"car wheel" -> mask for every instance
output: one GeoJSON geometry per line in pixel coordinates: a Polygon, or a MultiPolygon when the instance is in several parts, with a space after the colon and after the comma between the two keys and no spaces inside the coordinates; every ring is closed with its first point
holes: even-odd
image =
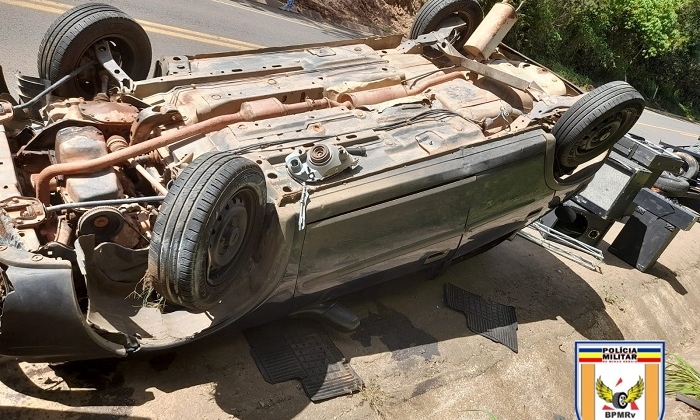
{"type": "MultiPolygon", "coordinates": [[[[69,10],[55,20],[42,39],[38,56],[38,69],[40,77],[49,80],[52,84],[91,59],[95,60],[92,48],[99,41],[106,40],[110,42],[111,50],[116,61],[133,80],[140,80],[147,77],[150,66],[152,50],[149,38],[143,28],[126,14],[113,6],[97,3],[86,3],[69,10]]],[[[81,96],[89,98],[100,92],[95,73],[102,67],[97,63],[94,68],[88,69],[56,90],[56,94],[63,97],[74,97],[81,96]]]]}
{"type": "Polygon", "coordinates": [[[410,31],[409,38],[414,39],[420,36],[439,29],[444,25],[449,24],[449,20],[455,16],[460,19],[468,25],[452,43],[455,48],[460,49],[463,47],[468,38],[474,31],[483,19],[483,12],[477,0],[428,0],[419,10],[410,31]]]}
{"type": "Polygon", "coordinates": [[[611,82],[597,88],[587,94],[574,103],[554,125],[552,132],[556,139],[556,153],[557,161],[560,167],[560,173],[564,173],[607,152],[636,122],[644,109],[645,103],[642,95],[626,82],[611,82]]]}
{"type": "Polygon", "coordinates": [[[224,294],[247,269],[250,258],[260,235],[266,198],[266,187],[263,173],[257,164],[230,152],[211,152],[197,158],[185,169],[173,184],[162,205],[154,227],[149,256],[149,273],[153,278],[154,289],[168,301],[198,311],[207,310],[219,302],[224,294]]]}
{"type": "Polygon", "coordinates": [[[667,172],[663,172],[655,182],[654,187],[662,190],[665,195],[671,197],[684,197],[688,193],[690,186],[687,179],[682,177],[673,175],[667,172]]]}
{"type": "Polygon", "coordinates": [[[693,179],[697,176],[700,169],[700,165],[696,159],[691,155],[685,152],[677,151],[673,151],[674,154],[682,159],[684,163],[680,173],[678,175],[683,178],[689,179],[693,179]]]}
{"type": "Polygon", "coordinates": [[[625,398],[626,399],[628,395],[624,392],[617,392],[619,393],[614,393],[612,402],[613,406],[617,409],[623,409],[627,407],[628,403],[625,402],[625,398]]]}

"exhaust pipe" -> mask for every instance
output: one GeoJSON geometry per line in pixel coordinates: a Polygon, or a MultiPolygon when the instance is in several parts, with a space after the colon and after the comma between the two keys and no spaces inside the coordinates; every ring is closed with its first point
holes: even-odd
{"type": "Polygon", "coordinates": [[[457,71],[448,73],[431,77],[431,78],[410,87],[402,84],[357,92],[348,93],[344,93],[338,96],[338,102],[349,102],[353,108],[368,105],[372,105],[421,93],[433,86],[457,79],[464,79],[465,75],[462,72],[457,71]]]}
{"type": "Polygon", "coordinates": [[[272,98],[243,103],[240,112],[233,114],[220,116],[191,125],[175,129],[169,130],[160,136],[123,148],[116,148],[113,152],[92,160],[54,164],[43,169],[35,178],[36,197],[45,205],[50,205],[50,180],[60,175],[70,175],[90,173],[128,161],[128,160],[185,139],[211,132],[220,130],[231,124],[244,121],[251,121],[285,115],[295,114],[318,109],[340,106],[349,106],[349,103],[341,103],[327,99],[313,100],[287,105],[272,98]]]}

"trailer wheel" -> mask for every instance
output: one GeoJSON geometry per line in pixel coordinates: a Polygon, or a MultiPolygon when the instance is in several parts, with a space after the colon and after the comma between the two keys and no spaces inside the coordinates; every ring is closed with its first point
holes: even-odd
{"type": "Polygon", "coordinates": [[[693,179],[697,176],[700,171],[700,164],[693,156],[688,153],[680,151],[675,151],[674,154],[683,160],[683,165],[681,171],[678,175],[683,178],[689,179],[693,179]]]}
{"type": "Polygon", "coordinates": [[[661,190],[667,197],[683,197],[689,192],[690,184],[686,178],[674,175],[668,172],[663,172],[655,182],[653,186],[661,190]]]}
{"type": "Polygon", "coordinates": [[[153,278],[154,289],[168,301],[196,311],[204,311],[216,305],[247,268],[261,232],[266,194],[266,183],[262,172],[257,164],[228,152],[210,152],[195,159],[174,182],[165,199],[155,223],[149,254],[149,273],[153,278]]]}
{"type": "Polygon", "coordinates": [[[428,0],[420,9],[416,16],[409,35],[410,39],[415,39],[420,36],[439,29],[444,25],[449,24],[450,18],[458,18],[467,25],[466,29],[452,42],[453,46],[458,49],[462,48],[469,37],[484,18],[480,3],[476,0],[428,0]]]}
{"type": "MultiPolygon", "coordinates": [[[[38,57],[38,68],[39,76],[53,83],[95,57],[91,48],[99,41],[106,40],[110,42],[113,56],[122,69],[134,80],[140,80],[147,77],[150,66],[152,52],[149,38],[143,28],[124,12],[110,5],[98,3],[85,3],[66,11],[53,22],[41,41],[38,57]]],[[[55,90],[56,94],[63,97],[82,97],[90,98],[100,91],[97,82],[97,73],[102,67],[97,64],[55,90]]]]}
{"type": "Polygon", "coordinates": [[[635,124],[644,109],[644,98],[631,86],[625,82],[618,81],[605,84],[593,90],[574,103],[554,125],[552,132],[556,139],[556,155],[560,173],[564,173],[605,153],[635,124]]]}

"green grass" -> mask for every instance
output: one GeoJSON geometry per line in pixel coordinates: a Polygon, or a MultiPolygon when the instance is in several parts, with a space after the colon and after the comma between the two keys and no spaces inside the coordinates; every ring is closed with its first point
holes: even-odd
{"type": "Polygon", "coordinates": [[[694,398],[700,400],[700,373],[683,359],[677,355],[673,354],[668,357],[666,365],[666,393],[671,394],[681,393],[694,398]]]}
{"type": "MultiPolygon", "coordinates": [[[[689,106],[672,99],[660,97],[655,99],[646,98],[648,107],[659,109],[673,114],[681,116],[696,122],[700,121],[700,106],[689,106]]],[[[594,80],[590,77],[575,70],[567,66],[555,61],[556,62],[545,62],[544,64],[557,74],[578,86],[585,91],[589,91],[602,84],[601,82],[594,80]]]]}
{"type": "Polygon", "coordinates": [[[585,75],[579,73],[569,67],[565,66],[558,62],[554,62],[546,64],[550,69],[565,79],[571,82],[585,91],[589,91],[593,89],[597,85],[592,79],[585,75]]]}
{"type": "Polygon", "coordinates": [[[678,103],[678,107],[682,110],[682,114],[678,114],[685,116],[685,117],[694,121],[700,121],[700,107],[693,107],[685,106],[684,104],[678,103]]]}

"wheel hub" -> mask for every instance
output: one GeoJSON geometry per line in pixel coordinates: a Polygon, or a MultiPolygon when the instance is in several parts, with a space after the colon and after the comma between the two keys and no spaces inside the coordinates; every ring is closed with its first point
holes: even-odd
{"type": "Polygon", "coordinates": [[[244,240],[248,219],[248,212],[245,205],[240,197],[234,197],[230,202],[226,204],[219,215],[212,231],[209,254],[209,271],[210,275],[215,274],[217,270],[230,264],[234,259],[238,253],[244,240]]]}
{"type": "Polygon", "coordinates": [[[117,73],[123,73],[122,77],[118,77],[116,80],[120,81],[125,75],[128,79],[128,72],[121,67],[125,65],[120,50],[124,50],[130,61],[134,59],[128,55],[128,46],[125,41],[118,38],[109,37],[99,40],[92,44],[81,56],[79,62],[83,64],[93,60],[96,64],[93,67],[86,70],[77,76],[78,83],[82,92],[89,97],[99,93],[102,87],[98,76],[103,68],[114,78],[114,68],[118,69],[117,73]],[[101,63],[100,55],[111,56],[111,59],[106,63],[101,63]]]}
{"type": "Polygon", "coordinates": [[[620,129],[627,117],[626,112],[619,112],[605,119],[598,124],[590,128],[589,132],[585,135],[576,150],[576,154],[584,154],[589,152],[595,150],[607,141],[610,137],[615,135],[620,129]]]}

